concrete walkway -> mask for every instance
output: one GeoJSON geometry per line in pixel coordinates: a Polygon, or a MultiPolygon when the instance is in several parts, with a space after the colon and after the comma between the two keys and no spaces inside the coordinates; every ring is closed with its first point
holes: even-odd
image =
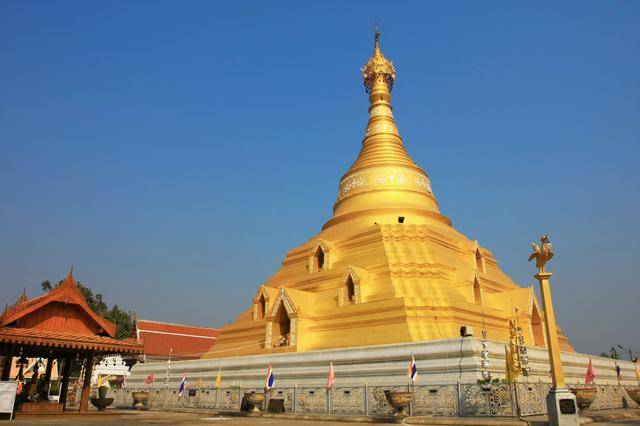
{"type": "MultiPolygon", "coordinates": [[[[219,413],[205,410],[173,411],[160,411],[109,410],[104,413],[92,412],[87,414],[71,413],[56,415],[19,415],[12,424],[29,426],[70,425],[98,425],[111,426],[134,425],[194,425],[217,424],[235,426],[255,425],[260,426],[309,426],[315,424],[326,426],[344,425],[346,422],[373,423],[384,425],[391,425],[401,423],[409,425],[448,425],[469,426],[473,425],[496,426],[544,426],[549,425],[546,416],[529,417],[525,419],[478,417],[441,417],[419,416],[408,417],[403,420],[387,417],[297,415],[287,414],[264,414],[259,416],[239,415],[239,413],[219,413]]],[[[640,425],[640,409],[621,409],[617,410],[605,410],[581,415],[581,424],[597,422],[614,425],[640,425]]]]}
{"type": "MultiPolygon", "coordinates": [[[[631,419],[640,419],[640,409],[615,409],[611,410],[601,410],[590,412],[586,412],[580,415],[580,424],[585,424],[606,422],[618,420],[631,419]]],[[[533,416],[525,418],[531,426],[544,426],[548,425],[548,416],[533,416]]]]}

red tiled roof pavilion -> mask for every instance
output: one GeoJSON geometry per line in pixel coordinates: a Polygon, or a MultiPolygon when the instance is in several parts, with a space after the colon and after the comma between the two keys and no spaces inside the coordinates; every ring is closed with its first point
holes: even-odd
{"type": "Polygon", "coordinates": [[[60,285],[39,297],[28,299],[24,293],[13,306],[7,307],[0,317],[0,349],[5,360],[2,369],[2,380],[8,380],[13,357],[39,357],[48,359],[45,377],[50,378],[52,359],[61,358],[65,359],[59,406],[55,408],[52,403],[52,411],[59,411],[65,407],[71,361],[73,357],[86,360],[80,411],[87,411],[90,380],[94,357],[109,354],[142,354],[142,345],[135,339],[115,340],[116,325],[98,315],[88,306],[71,272],[60,285]]]}
{"type": "Polygon", "coordinates": [[[199,358],[213,346],[220,333],[220,329],[153,321],[138,319],[135,323],[135,330],[136,336],[143,345],[145,358],[148,360],[166,360],[171,353],[171,360],[178,360],[195,359],[199,358]]]}

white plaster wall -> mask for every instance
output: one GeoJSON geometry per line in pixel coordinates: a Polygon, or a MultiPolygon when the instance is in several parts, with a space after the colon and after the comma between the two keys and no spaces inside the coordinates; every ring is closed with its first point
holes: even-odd
{"type": "MultiPolygon", "coordinates": [[[[276,386],[325,386],[329,362],[333,361],[336,377],[335,386],[360,385],[366,383],[373,385],[403,384],[407,382],[407,367],[412,354],[416,360],[419,377],[418,384],[431,384],[474,383],[482,377],[481,363],[481,341],[473,337],[461,339],[434,340],[421,342],[293,353],[273,354],[171,362],[170,386],[177,386],[184,373],[189,384],[202,383],[206,386],[213,386],[219,367],[222,372],[222,386],[263,387],[268,363],[272,365],[276,379],[276,386]]],[[[614,360],[575,353],[562,353],[563,366],[567,384],[584,383],[588,361],[592,359],[596,374],[596,384],[617,384],[614,360]]],[[[142,380],[154,372],[156,380],[154,387],[163,387],[167,368],[166,361],[134,365],[127,383],[129,387],[143,386],[142,380]]],[[[519,381],[550,382],[548,355],[546,349],[528,348],[531,371],[530,377],[520,377],[519,381]]],[[[501,378],[505,377],[505,344],[498,342],[489,342],[489,359],[491,376],[501,378]]],[[[628,361],[617,361],[622,369],[623,384],[638,384],[634,364],[628,361]]]]}

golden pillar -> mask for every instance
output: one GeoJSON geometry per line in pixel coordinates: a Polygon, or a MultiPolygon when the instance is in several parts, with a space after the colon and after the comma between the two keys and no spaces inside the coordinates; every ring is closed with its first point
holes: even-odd
{"type": "Polygon", "coordinates": [[[534,277],[539,280],[545,316],[545,329],[547,336],[547,341],[553,385],[547,396],[547,406],[550,426],[577,426],[579,422],[575,397],[566,387],[562,367],[557,328],[550,290],[549,279],[553,273],[545,271],[545,265],[554,255],[552,245],[547,234],[540,239],[541,247],[532,242],[533,251],[528,261],[535,259],[538,272],[534,277]]]}
{"type": "Polygon", "coordinates": [[[552,272],[541,272],[535,275],[540,284],[543,306],[545,317],[545,329],[547,337],[548,348],[553,386],[557,388],[565,388],[565,383],[563,370],[562,368],[558,337],[557,327],[553,308],[549,282],[549,278],[552,276],[552,272]]]}

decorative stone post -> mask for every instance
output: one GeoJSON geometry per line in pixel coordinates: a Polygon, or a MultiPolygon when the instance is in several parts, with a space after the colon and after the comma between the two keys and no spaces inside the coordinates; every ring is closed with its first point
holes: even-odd
{"type": "Polygon", "coordinates": [[[553,273],[544,271],[545,264],[554,256],[552,245],[547,234],[541,237],[541,248],[532,242],[534,252],[530,256],[529,261],[535,259],[538,272],[534,277],[539,280],[545,316],[545,326],[553,385],[546,398],[550,426],[579,426],[578,413],[575,396],[566,388],[562,366],[557,330],[550,289],[549,280],[553,273]]]}

